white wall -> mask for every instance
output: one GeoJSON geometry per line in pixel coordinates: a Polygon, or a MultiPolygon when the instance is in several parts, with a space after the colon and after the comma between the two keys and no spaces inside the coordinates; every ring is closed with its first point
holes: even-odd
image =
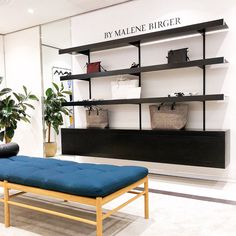
{"type": "Polygon", "coordinates": [[[69,19],[64,19],[66,20],[62,20],[51,23],[46,24],[42,25],[41,29],[42,39],[42,44],[49,45],[58,48],[63,48],[70,47],[71,45],[71,20],[69,19]]]}
{"type": "Polygon", "coordinates": [[[0,77],[3,77],[4,79],[1,85],[0,84],[0,88],[4,86],[5,84],[5,71],[4,56],[4,38],[1,34],[0,37],[0,77]]]}
{"type": "MultiPolygon", "coordinates": [[[[236,148],[234,144],[236,137],[236,103],[235,82],[234,78],[236,74],[236,60],[235,47],[236,25],[235,21],[236,3],[232,0],[227,0],[216,4],[214,0],[196,1],[191,1],[184,0],[167,2],[160,0],[138,0],[110,8],[86,14],[72,18],[72,44],[75,46],[104,41],[104,32],[148,23],[163,19],[174,17],[181,17],[181,26],[195,23],[224,18],[229,26],[229,31],[207,35],[207,44],[206,57],[224,56],[229,60],[230,64],[226,66],[214,67],[207,68],[207,93],[211,94],[216,93],[223,93],[230,96],[225,102],[211,102],[207,103],[207,120],[206,127],[212,129],[231,129],[230,150],[231,161],[228,168],[224,170],[218,169],[186,166],[165,164],[141,162],[136,162],[116,160],[116,163],[135,164],[143,165],[149,167],[151,171],[158,173],[223,180],[229,180],[236,181],[236,148]],[[91,22],[96,22],[96,27],[92,27],[91,22]]],[[[143,74],[142,91],[142,97],[165,96],[170,92],[183,91],[194,91],[202,93],[202,71],[198,68],[188,68],[179,70],[163,71],[143,74]]],[[[199,36],[142,46],[142,65],[149,65],[161,63],[165,63],[168,50],[185,47],[189,47],[189,55],[191,60],[197,59],[202,57],[202,38],[199,36]]],[[[129,67],[133,61],[137,61],[137,49],[133,47],[125,48],[94,53],[91,58],[94,61],[101,60],[104,67],[109,70],[129,67]]],[[[137,106],[125,105],[119,106],[109,107],[111,118],[111,127],[129,128],[138,128],[138,110],[137,106]]],[[[92,93],[94,98],[111,98],[110,81],[115,78],[95,78],[92,83],[92,93]]],[[[190,115],[188,125],[189,128],[202,128],[202,107],[200,103],[191,103],[190,108],[190,115]]],[[[87,99],[88,93],[88,88],[86,82],[77,82],[75,88],[76,99],[87,99]]],[[[73,65],[74,73],[80,73],[85,71],[86,56],[75,56],[73,60],[73,65]]],[[[82,108],[76,108],[77,112],[77,117],[75,117],[77,127],[85,127],[85,114],[82,108]]],[[[144,128],[150,128],[148,106],[144,104],[143,115],[143,124],[144,128]]],[[[96,162],[109,162],[114,163],[114,160],[93,158],[86,157],[82,160],[96,162]]]]}
{"type": "MultiPolygon", "coordinates": [[[[6,85],[14,90],[18,92],[22,90],[22,86],[24,85],[41,99],[42,92],[41,85],[41,70],[40,47],[40,32],[39,27],[33,28],[6,35],[4,39],[5,41],[5,51],[6,73],[6,85]]],[[[29,114],[32,116],[31,120],[31,124],[20,122],[17,129],[13,140],[20,144],[20,153],[33,156],[43,156],[43,138],[42,115],[42,106],[41,102],[35,102],[34,104],[36,108],[35,110],[29,110],[29,114]]]]}

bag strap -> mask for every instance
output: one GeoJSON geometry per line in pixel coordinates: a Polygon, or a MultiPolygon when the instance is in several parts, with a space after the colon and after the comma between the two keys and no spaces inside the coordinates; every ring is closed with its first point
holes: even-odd
{"type": "Polygon", "coordinates": [[[171,110],[175,110],[176,103],[174,101],[171,106],[171,110]]]}
{"type": "Polygon", "coordinates": [[[96,107],[97,115],[98,117],[99,113],[99,109],[100,108],[96,107]]]}
{"type": "Polygon", "coordinates": [[[88,110],[89,112],[89,117],[91,114],[91,112],[93,109],[91,105],[88,110]]]}
{"type": "MultiPolygon", "coordinates": [[[[171,105],[171,110],[175,110],[176,103],[174,101],[171,105]]],[[[160,110],[160,109],[164,104],[164,102],[163,102],[158,106],[158,110],[160,110]]]]}
{"type": "Polygon", "coordinates": [[[163,102],[158,106],[158,110],[160,110],[160,109],[164,104],[164,102],[163,102]]]}
{"type": "Polygon", "coordinates": [[[100,64],[101,69],[103,69],[106,73],[107,70],[101,65],[100,64]]]}

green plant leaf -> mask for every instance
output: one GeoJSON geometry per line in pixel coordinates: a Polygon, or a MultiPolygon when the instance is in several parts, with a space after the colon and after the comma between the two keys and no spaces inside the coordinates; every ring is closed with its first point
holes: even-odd
{"type": "Polygon", "coordinates": [[[0,141],[2,141],[3,143],[4,137],[4,131],[1,131],[0,134],[0,141]]]}
{"type": "Polygon", "coordinates": [[[27,94],[27,90],[26,86],[23,85],[23,87],[26,97],[28,93],[27,94]]]}
{"type": "Polygon", "coordinates": [[[32,105],[28,103],[24,103],[24,105],[29,106],[27,107],[31,107],[30,108],[35,110],[35,107],[32,105]]]}
{"type": "Polygon", "coordinates": [[[0,91],[0,96],[2,96],[12,91],[10,88],[5,88],[0,91]]]}
{"type": "Polygon", "coordinates": [[[29,119],[25,117],[21,117],[21,121],[22,120],[25,122],[30,123],[30,120],[29,119]]]}
{"type": "Polygon", "coordinates": [[[29,97],[29,99],[37,101],[39,101],[38,97],[32,94],[30,94],[29,97]]]}
{"type": "Polygon", "coordinates": [[[60,91],[61,93],[64,89],[64,85],[62,81],[61,83],[61,87],[60,91]]]}
{"type": "Polygon", "coordinates": [[[72,92],[70,91],[64,91],[62,92],[63,94],[72,95],[72,92]]]}
{"type": "Polygon", "coordinates": [[[26,96],[24,94],[18,93],[18,95],[20,99],[20,101],[24,101],[26,98],[26,96]]]}
{"type": "Polygon", "coordinates": [[[14,91],[13,94],[16,98],[19,103],[21,100],[20,96],[16,93],[14,91]]]}
{"type": "Polygon", "coordinates": [[[47,98],[48,97],[52,96],[53,92],[54,91],[50,88],[48,88],[45,93],[46,93],[47,98]]]}
{"type": "Polygon", "coordinates": [[[13,138],[14,134],[14,129],[11,127],[7,127],[6,130],[6,136],[11,139],[13,138]]]}
{"type": "Polygon", "coordinates": [[[59,92],[59,88],[57,84],[53,82],[53,85],[57,92],[59,92]]]}

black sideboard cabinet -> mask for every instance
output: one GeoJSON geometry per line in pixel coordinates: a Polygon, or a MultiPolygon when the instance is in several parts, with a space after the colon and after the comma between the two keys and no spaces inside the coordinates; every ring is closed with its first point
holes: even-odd
{"type": "Polygon", "coordinates": [[[197,96],[175,97],[161,97],[133,99],[106,100],[96,101],[73,101],[65,103],[64,106],[116,105],[121,104],[133,104],[139,106],[139,130],[117,129],[106,129],[102,130],[98,129],[62,129],[62,154],[69,155],[96,156],[94,157],[114,158],[154,162],[218,168],[226,168],[229,162],[228,153],[228,148],[229,131],[223,130],[206,130],[206,102],[224,100],[224,94],[206,94],[206,69],[208,65],[221,64],[226,62],[224,57],[206,58],[206,33],[212,31],[216,31],[229,28],[223,19],[211,21],[155,32],[114,40],[59,50],[59,54],[63,54],[68,53],[73,55],[80,54],[87,56],[88,62],[92,61],[90,57],[92,52],[127,46],[131,45],[137,48],[140,67],[136,68],[131,68],[94,73],[65,76],[61,76],[61,81],[70,80],[83,80],[88,81],[89,91],[89,98],[92,98],[92,92],[91,88],[92,78],[127,74],[131,74],[137,76],[141,86],[142,73],[153,71],[177,69],[193,67],[198,67],[202,72],[202,94],[197,96]],[[142,130],[142,103],[157,103],[161,102],[202,102],[202,107],[203,123],[202,130],[186,130],[174,131],[142,130]],[[178,63],[154,65],[142,67],[141,58],[141,47],[142,43],[182,36],[191,35],[202,34],[202,46],[203,58],[193,61],[178,63]]]}
{"type": "Polygon", "coordinates": [[[98,129],[62,129],[62,152],[63,154],[114,158],[163,163],[188,165],[210,167],[221,168],[225,168],[228,161],[225,157],[226,151],[226,135],[230,134],[225,131],[179,131],[132,130],[120,130],[98,129]]]}

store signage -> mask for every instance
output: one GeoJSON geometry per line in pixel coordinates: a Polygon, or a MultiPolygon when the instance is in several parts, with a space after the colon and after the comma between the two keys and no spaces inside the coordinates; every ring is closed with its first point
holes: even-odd
{"type": "Polygon", "coordinates": [[[122,37],[138,33],[153,31],[170,27],[178,25],[181,25],[181,18],[179,17],[174,17],[176,18],[165,19],[167,20],[162,20],[146,24],[119,29],[113,31],[105,32],[104,34],[104,38],[106,39],[110,39],[115,38],[122,37]]]}

